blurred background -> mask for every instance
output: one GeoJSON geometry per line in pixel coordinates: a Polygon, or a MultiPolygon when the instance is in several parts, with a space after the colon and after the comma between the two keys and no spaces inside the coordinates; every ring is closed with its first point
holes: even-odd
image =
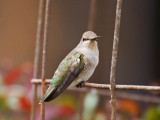
{"type": "MultiPolygon", "coordinates": [[[[30,80],[32,79],[33,73],[34,53],[36,37],[38,12],[39,0],[34,0],[30,1],[26,0],[0,0],[0,120],[30,120],[31,102],[31,97],[32,93],[30,80]]],[[[120,36],[117,69],[116,84],[145,85],[160,85],[160,38],[159,34],[160,30],[160,0],[123,0],[120,36]]],[[[52,78],[53,74],[61,60],[78,44],[82,34],[87,30],[90,5],[90,0],[53,0],[51,3],[51,15],[49,29],[49,38],[47,60],[47,78],[52,78]]],[[[94,74],[89,81],[90,82],[109,84],[109,78],[111,62],[112,46],[114,27],[116,4],[116,0],[97,0],[94,28],[94,32],[98,35],[103,36],[98,42],[100,51],[100,62],[94,74]]],[[[150,102],[134,101],[134,100],[118,98],[117,102],[118,112],[118,120],[159,120],[160,116],[160,105],[156,103],[150,102]]],[[[78,119],[79,97],[75,92],[68,91],[46,106],[46,112],[47,120],[57,119],[58,120],[71,119],[75,120],[78,119]]],[[[96,94],[95,90],[90,90],[92,91],[84,95],[83,120],[110,120],[110,104],[109,106],[110,97],[103,97],[96,94]],[[94,106],[88,106],[87,101],[93,101],[94,106]]],[[[151,92],[144,92],[134,91],[130,92],[124,91],[129,94],[133,94],[159,96],[159,93],[151,92]]],[[[36,118],[39,119],[39,111],[37,106],[36,118]]]]}

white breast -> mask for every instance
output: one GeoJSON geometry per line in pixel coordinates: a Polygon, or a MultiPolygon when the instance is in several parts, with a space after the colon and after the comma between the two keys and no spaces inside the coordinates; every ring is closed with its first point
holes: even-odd
{"type": "Polygon", "coordinates": [[[71,86],[75,86],[76,85],[82,81],[87,81],[91,76],[94,72],[96,67],[97,67],[99,60],[99,53],[98,48],[97,46],[96,50],[92,50],[87,48],[79,49],[77,49],[75,50],[83,54],[84,55],[85,65],[84,69],[83,70],[74,81],[71,85],[71,86]]]}

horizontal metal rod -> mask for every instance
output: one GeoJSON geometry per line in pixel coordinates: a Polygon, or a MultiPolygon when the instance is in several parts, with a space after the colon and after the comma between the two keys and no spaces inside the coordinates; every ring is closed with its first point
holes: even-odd
{"type": "MultiPolygon", "coordinates": [[[[150,86],[136,85],[116,85],[115,88],[117,90],[135,90],[150,91],[160,91],[160,86],[150,86]]],[[[110,89],[110,84],[103,84],[89,83],[84,83],[83,87],[95,88],[102,89],[110,89]]],[[[42,80],[40,79],[33,79],[32,78],[31,83],[36,84],[41,84],[42,82],[42,80]]],[[[46,79],[45,82],[47,84],[48,84],[53,80],[51,79],[46,79]]]]}
{"type": "MultiPolygon", "coordinates": [[[[160,103],[160,97],[155,96],[151,95],[147,95],[132,93],[122,92],[118,91],[116,95],[116,97],[124,99],[128,99],[133,100],[144,102],[153,103],[160,103]]],[[[91,92],[92,88],[81,88],[81,89],[74,87],[70,88],[67,89],[67,90],[75,92],[83,92],[81,93],[91,92]]],[[[106,96],[110,97],[111,94],[110,91],[102,90],[97,90],[97,94],[102,96],[106,96]]]]}

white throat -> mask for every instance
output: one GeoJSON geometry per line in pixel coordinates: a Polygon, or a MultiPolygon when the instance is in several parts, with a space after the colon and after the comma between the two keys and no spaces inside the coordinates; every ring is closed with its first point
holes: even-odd
{"type": "Polygon", "coordinates": [[[91,40],[83,41],[81,40],[79,44],[77,45],[76,50],[77,50],[83,54],[85,54],[85,52],[88,52],[96,55],[97,57],[99,54],[99,53],[97,41],[89,41],[91,40]]]}

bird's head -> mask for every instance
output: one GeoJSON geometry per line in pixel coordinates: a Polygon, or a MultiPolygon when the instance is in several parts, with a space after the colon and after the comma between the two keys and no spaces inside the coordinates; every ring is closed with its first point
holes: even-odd
{"type": "Polygon", "coordinates": [[[92,41],[92,42],[96,40],[100,37],[102,36],[97,36],[94,32],[90,31],[86,31],[82,36],[82,41],[85,42],[92,41]]]}
{"type": "Polygon", "coordinates": [[[94,32],[90,31],[86,31],[82,36],[81,40],[78,46],[80,47],[84,47],[82,48],[86,47],[92,49],[96,49],[97,45],[97,39],[101,36],[97,36],[94,32]]]}

